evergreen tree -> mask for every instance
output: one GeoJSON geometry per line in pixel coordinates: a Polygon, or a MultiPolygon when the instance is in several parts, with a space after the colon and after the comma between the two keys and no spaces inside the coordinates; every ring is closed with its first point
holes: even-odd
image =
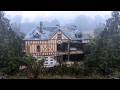
{"type": "Polygon", "coordinates": [[[22,42],[22,38],[24,38],[20,36],[13,31],[11,27],[10,23],[8,19],[4,17],[4,12],[2,11],[0,11],[0,67],[2,71],[5,71],[5,73],[10,73],[16,70],[17,68],[18,70],[18,63],[19,65],[18,60],[19,58],[22,54],[22,46],[21,48],[22,42]]]}
{"type": "Polygon", "coordinates": [[[107,20],[106,23],[104,30],[99,34],[99,36],[94,38],[94,40],[92,40],[89,44],[88,46],[87,44],[86,52],[88,47],[88,49],[89,51],[86,57],[85,67],[91,71],[95,73],[98,73],[104,75],[108,75],[112,73],[117,70],[118,72],[120,68],[120,26],[119,28],[120,22],[120,16],[118,11],[114,11],[113,13],[112,11],[112,17],[107,20]]]}

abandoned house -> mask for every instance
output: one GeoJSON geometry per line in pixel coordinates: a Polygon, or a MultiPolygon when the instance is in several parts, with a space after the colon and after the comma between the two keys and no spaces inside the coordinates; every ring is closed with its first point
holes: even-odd
{"type": "Polygon", "coordinates": [[[87,35],[85,35],[81,34],[80,30],[77,29],[76,26],[70,27],[66,27],[62,26],[64,27],[58,25],[54,26],[49,26],[51,27],[43,25],[42,21],[41,23],[40,21],[40,26],[36,28],[35,29],[28,33],[24,39],[24,52],[27,54],[31,54],[33,56],[38,58],[42,56],[48,57],[51,56],[57,60],[60,61],[70,60],[73,61],[81,60],[82,57],[84,53],[82,49],[82,46],[90,40],[88,39],[87,35]]]}

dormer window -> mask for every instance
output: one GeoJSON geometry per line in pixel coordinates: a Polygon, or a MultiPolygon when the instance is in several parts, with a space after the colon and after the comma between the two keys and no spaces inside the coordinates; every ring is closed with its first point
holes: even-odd
{"type": "Polygon", "coordinates": [[[34,36],[34,38],[40,38],[40,36],[37,32],[34,36]]]}

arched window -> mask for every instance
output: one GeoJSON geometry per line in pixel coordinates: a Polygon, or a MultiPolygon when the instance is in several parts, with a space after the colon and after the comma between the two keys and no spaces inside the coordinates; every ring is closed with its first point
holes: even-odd
{"type": "Polygon", "coordinates": [[[37,48],[37,52],[40,52],[40,46],[38,44],[37,48]]]}

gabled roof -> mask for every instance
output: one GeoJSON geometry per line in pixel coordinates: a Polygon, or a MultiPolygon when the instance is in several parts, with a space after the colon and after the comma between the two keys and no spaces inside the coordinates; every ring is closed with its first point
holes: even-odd
{"type": "Polygon", "coordinates": [[[39,29],[35,28],[35,29],[28,33],[27,34],[24,39],[25,40],[47,40],[51,37],[49,36],[53,36],[52,35],[57,29],[57,27],[44,27],[43,29],[43,33],[40,32],[39,29]],[[36,33],[38,36],[39,37],[35,37],[36,33]]]}
{"type": "Polygon", "coordinates": [[[80,40],[82,38],[75,37],[75,34],[79,34],[81,31],[77,29],[76,30],[67,28],[68,27],[64,27],[63,26],[62,31],[66,36],[72,40],[80,40]]]}
{"type": "MultiPolygon", "coordinates": [[[[43,27],[43,31],[42,29],[43,33],[40,32],[39,29],[36,28],[30,32],[25,36],[24,40],[46,40],[50,39],[50,37],[54,35],[54,33],[58,31],[58,27],[56,26],[52,26],[48,27],[43,27]]],[[[60,29],[69,39],[74,40],[80,40],[84,38],[84,34],[82,38],[75,37],[75,34],[79,34],[80,32],[80,30],[71,29],[66,27],[60,27],[60,29]]]]}

